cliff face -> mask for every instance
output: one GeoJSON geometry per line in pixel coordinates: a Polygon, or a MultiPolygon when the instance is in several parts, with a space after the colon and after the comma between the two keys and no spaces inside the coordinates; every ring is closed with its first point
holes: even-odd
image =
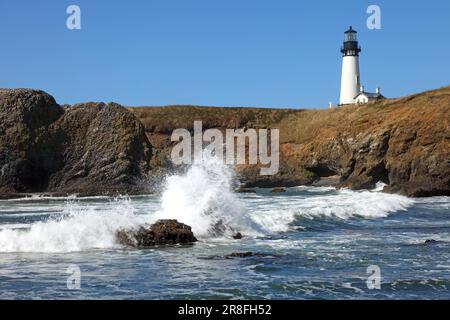
{"type": "Polygon", "coordinates": [[[359,189],[373,188],[378,181],[388,184],[384,191],[398,193],[413,196],[450,195],[450,132],[449,128],[450,110],[450,87],[440,89],[400,99],[385,100],[360,106],[349,106],[328,110],[286,110],[222,108],[203,108],[188,106],[161,107],[155,108],[130,108],[145,125],[147,134],[155,149],[156,164],[163,167],[167,165],[171,147],[170,132],[177,127],[191,129],[195,120],[203,120],[204,129],[211,128],[280,128],[280,170],[277,175],[265,177],[259,175],[258,167],[250,166],[242,166],[238,167],[243,185],[268,187],[302,185],[321,180],[337,181],[338,186],[359,189]]]}
{"type": "Polygon", "coordinates": [[[378,181],[388,184],[384,191],[400,193],[410,196],[450,195],[450,86],[400,99],[385,100],[361,106],[349,106],[328,110],[303,110],[177,106],[170,107],[134,108],[126,109],[117,104],[89,103],[66,107],[59,106],[51,96],[42,91],[30,90],[0,90],[0,195],[35,192],[99,194],[148,192],[155,187],[151,183],[174,168],[169,159],[173,144],[170,140],[171,132],[178,127],[192,130],[194,121],[202,119],[203,129],[216,128],[223,130],[230,128],[278,128],[280,132],[280,170],[275,176],[260,176],[259,166],[240,165],[237,169],[242,183],[246,186],[275,187],[320,183],[333,183],[339,186],[360,189],[373,188],[378,181]]]}
{"type": "Polygon", "coordinates": [[[134,115],[118,104],[88,103],[68,107],[62,117],[55,122],[52,129],[54,141],[62,145],[61,152],[62,161],[59,170],[52,174],[49,180],[48,190],[53,191],[59,190],[69,193],[80,192],[85,194],[120,193],[137,193],[144,192],[147,187],[144,181],[150,168],[149,163],[151,156],[151,145],[146,137],[142,124],[136,119],[134,115]]]}
{"type": "Polygon", "coordinates": [[[283,119],[280,123],[281,128],[286,128],[282,139],[284,153],[318,176],[325,176],[329,174],[339,174],[341,186],[356,189],[373,188],[378,180],[388,184],[385,191],[405,194],[411,196],[450,195],[450,132],[449,128],[450,110],[450,87],[401,99],[384,101],[362,106],[348,106],[336,110],[307,112],[303,117],[310,119],[306,123],[298,118],[290,117],[283,119]]]}
{"type": "Polygon", "coordinates": [[[41,91],[21,90],[0,90],[0,193],[6,193],[21,192],[44,189],[50,174],[56,170],[60,164],[59,150],[60,146],[52,143],[50,125],[62,116],[64,112],[52,97],[41,91]]]}
{"type": "Polygon", "coordinates": [[[146,178],[151,157],[151,146],[145,134],[142,124],[126,109],[116,104],[90,103],[64,108],[58,105],[52,97],[42,91],[22,90],[0,90],[0,194],[37,192],[94,194],[143,192],[146,187],[141,181],[146,178]]]}

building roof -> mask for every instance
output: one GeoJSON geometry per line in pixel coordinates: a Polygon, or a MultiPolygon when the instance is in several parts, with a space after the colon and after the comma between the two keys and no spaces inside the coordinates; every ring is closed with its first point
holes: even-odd
{"type": "Polygon", "coordinates": [[[369,99],[384,99],[385,97],[380,93],[361,92],[359,94],[354,97],[354,99],[356,99],[360,96],[363,95],[367,97],[369,99]]]}
{"type": "Polygon", "coordinates": [[[346,35],[348,33],[357,33],[357,31],[352,28],[352,27],[351,25],[347,31],[345,31],[346,35]]]}

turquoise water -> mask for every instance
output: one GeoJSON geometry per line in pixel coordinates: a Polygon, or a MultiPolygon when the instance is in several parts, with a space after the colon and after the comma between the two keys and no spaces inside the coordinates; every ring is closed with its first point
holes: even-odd
{"type": "MultiPolygon", "coordinates": [[[[241,240],[233,240],[228,234],[218,238],[207,235],[208,218],[192,209],[203,207],[197,200],[191,207],[183,198],[173,199],[169,195],[111,198],[41,198],[0,201],[0,299],[291,299],[424,299],[450,299],[450,197],[410,199],[401,196],[384,194],[376,190],[357,192],[327,188],[300,187],[288,189],[286,193],[272,194],[267,190],[258,190],[256,194],[222,194],[227,203],[206,201],[211,210],[203,214],[217,214],[247,236],[241,240]],[[189,222],[200,240],[192,246],[181,247],[177,246],[139,250],[123,248],[115,242],[114,233],[119,226],[131,227],[162,217],[173,218],[163,208],[172,205],[181,207],[174,217],[189,222]],[[367,285],[367,267],[377,265],[381,272],[381,288],[370,290],[367,285]],[[71,265],[80,269],[80,289],[70,290],[67,285],[68,269],[71,265]],[[259,254],[246,258],[226,258],[229,253],[250,251],[259,254]],[[236,206],[240,210],[227,218],[227,214],[236,206]],[[424,245],[426,239],[433,239],[439,242],[424,245]]],[[[221,197],[220,193],[211,195],[209,199],[221,197]]]]}

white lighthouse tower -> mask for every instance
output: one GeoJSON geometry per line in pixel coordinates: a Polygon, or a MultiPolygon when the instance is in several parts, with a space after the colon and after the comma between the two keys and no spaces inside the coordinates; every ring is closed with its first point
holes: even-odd
{"type": "Polygon", "coordinates": [[[357,33],[351,26],[345,33],[345,38],[341,52],[343,56],[340,99],[340,104],[355,104],[355,99],[360,92],[360,82],[359,59],[359,54],[362,49],[358,46],[357,33]]]}

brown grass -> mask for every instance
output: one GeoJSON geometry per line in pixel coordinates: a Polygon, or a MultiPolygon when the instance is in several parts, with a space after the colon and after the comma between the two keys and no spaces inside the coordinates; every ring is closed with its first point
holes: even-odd
{"type": "Polygon", "coordinates": [[[149,107],[128,108],[142,121],[148,133],[170,134],[175,128],[185,128],[191,131],[195,120],[202,120],[204,129],[211,128],[279,128],[281,143],[303,143],[319,136],[332,137],[349,133],[356,134],[388,126],[394,126],[407,122],[409,126],[418,123],[428,122],[434,126],[439,125],[440,129],[448,132],[448,120],[450,116],[450,86],[442,88],[398,99],[389,99],[358,106],[352,105],[331,109],[309,110],[247,108],[235,108],[183,106],[149,107]]]}

